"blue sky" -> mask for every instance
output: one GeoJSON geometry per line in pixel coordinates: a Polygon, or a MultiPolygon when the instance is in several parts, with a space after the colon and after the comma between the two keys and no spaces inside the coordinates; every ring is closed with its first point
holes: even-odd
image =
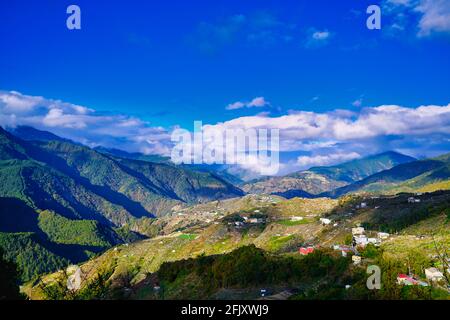
{"type": "MultiPolygon", "coordinates": [[[[422,105],[448,106],[450,99],[450,0],[325,1],[268,1],[264,0],[170,1],[32,1],[16,0],[0,2],[0,37],[1,41],[0,76],[0,90],[7,93],[13,91],[32,97],[39,96],[93,109],[98,116],[127,115],[145,122],[148,127],[168,130],[175,125],[191,128],[194,119],[212,124],[264,113],[271,118],[306,111],[320,114],[344,109],[357,114],[366,108],[388,105],[416,108],[422,105]],[[371,3],[382,6],[382,30],[367,30],[366,25],[366,9],[371,3]],[[71,31],[66,28],[66,7],[71,4],[80,5],[82,15],[82,30],[71,31]]],[[[440,137],[432,151],[414,147],[418,142],[388,145],[403,150],[412,149],[415,155],[438,153],[447,146],[448,139],[440,137]]],[[[386,140],[398,142],[396,137],[383,135],[371,142],[380,147],[386,140]]],[[[62,127],[54,126],[55,130],[63,133],[62,127]]]]}

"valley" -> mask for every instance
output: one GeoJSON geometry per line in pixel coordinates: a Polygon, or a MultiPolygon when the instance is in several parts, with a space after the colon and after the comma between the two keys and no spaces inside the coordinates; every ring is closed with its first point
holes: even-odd
{"type": "MultiPolygon", "coordinates": [[[[352,198],[342,202],[326,199],[295,199],[289,200],[253,195],[204,206],[190,207],[188,218],[161,218],[166,221],[160,235],[153,238],[116,247],[81,266],[87,282],[101,274],[108,274],[108,290],[104,297],[134,299],[203,299],[220,298],[257,299],[261,289],[266,287],[275,293],[290,290],[297,293],[313,287],[322,281],[331,281],[343,291],[347,281],[355,286],[362,286],[356,275],[365,271],[363,266],[373,260],[373,252],[363,259],[363,265],[354,266],[333,247],[349,245],[352,229],[359,225],[366,226],[368,236],[375,236],[381,230],[391,232],[389,239],[382,241],[379,247],[373,248],[386,264],[395,261],[397,272],[402,272],[405,267],[401,265],[413,257],[418,260],[413,265],[415,274],[423,274],[423,269],[439,262],[436,258],[435,243],[444,248],[450,247],[448,207],[450,203],[450,192],[440,192],[422,196],[420,206],[408,205],[408,195],[384,198],[352,198]],[[219,285],[209,287],[209,283],[195,273],[197,263],[214,263],[230,255],[232,261],[239,260],[240,254],[244,254],[245,265],[251,264],[242,280],[222,280],[219,285]],[[331,279],[319,271],[320,281],[313,270],[321,264],[321,259],[331,259],[342,264],[339,270],[327,271],[335,273],[331,279]],[[253,274],[264,267],[254,260],[262,259],[272,268],[287,268],[279,273],[284,275],[279,280],[253,274]],[[316,248],[319,261],[313,261],[313,255],[304,257],[299,252],[300,248],[309,246],[316,248]],[[259,222],[236,223],[240,217],[252,216],[255,212],[265,218],[259,222]],[[367,207],[356,210],[356,204],[366,200],[367,207]],[[325,225],[319,220],[325,216],[334,224],[325,225]],[[417,212],[426,211],[425,216],[418,216],[417,212]],[[285,263],[292,264],[293,271],[286,267],[285,263]],[[165,274],[175,267],[176,273],[165,274]]],[[[38,299],[46,298],[46,290],[65,277],[63,273],[56,273],[42,278],[41,282],[27,285],[25,291],[29,296],[38,299]]],[[[216,271],[229,272],[232,279],[244,271],[241,266],[218,267],[216,271]]],[[[364,255],[366,250],[360,249],[359,255],[364,255]]],[[[436,289],[442,297],[445,291],[436,289]]],[[[276,279],[278,271],[273,270],[273,275],[276,279]]]]}
{"type": "Polygon", "coordinates": [[[330,167],[317,167],[283,177],[275,177],[234,185],[221,168],[207,168],[172,165],[164,159],[100,148],[93,149],[30,127],[23,127],[11,132],[0,130],[0,173],[3,183],[0,189],[0,245],[6,259],[14,261],[21,269],[22,291],[30,299],[258,299],[272,296],[276,299],[409,299],[421,298],[448,299],[448,249],[450,245],[450,175],[448,154],[436,158],[419,160],[393,152],[384,153],[330,167]],[[443,276],[439,283],[429,282],[426,287],[401,287],[396,276],[407,274],[426,281],[425,271],[431,268],[442,270],[443,276]],[[365,268],[370,264],[382,265],[384,289],[370,292],[365,285],[365,268]],[[76,290],[68,290],[66,285],[75,264],[80,266],[82,287],[76,290]],[[361,236],[352,233],[358,228],[365,230],[361,236]]]}

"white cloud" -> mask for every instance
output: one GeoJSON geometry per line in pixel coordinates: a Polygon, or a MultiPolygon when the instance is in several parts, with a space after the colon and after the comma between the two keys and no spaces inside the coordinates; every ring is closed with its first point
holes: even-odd
{"type": "Polygon", "coordinates": [[[419,15],[419,19],[414,23],[417,23],[417,37],[426,37],[436,33],[450,33],[450,1],[446,0],[386,0],[384,4],[384,9],[387,13],[396,17],[395,22],[390,27],[391,31],[401,31],[407,29],[405,25],[406,22],[404,18],[405,14],[408,14],[411,19],[414,19],[414,15],[419,15]]]}
{"type": "Polygon", "coordinates": [[[356,159],[361,157],[361,155],[355,152],[351,152],[349,153],[340,153],[320,155],[306,156],[301,156],[297,158],[297,163],[301,168],[306,169],[316,166],[324,166],[331,165],[348,161],[356,159]]]}
{"type": "Polygon", "coordinates": [[[313,165],[327,165],[353,159],[359,155],[364,156],[390,150],[417,150],[409,154],[413,156],[434,155],[436,150],[441,150],[450,144],[446,141],[450,135],[450,105],[440,106],[431,105],[414,108],[392,105],[362,108],[352,112],[344,110],[338,110],[322,113],[298,111],[277,117],[272,117],[263,114],[237,118],[221,123],[206,126],[223,131],[230,129],[279,129],[280,135],[280,144],[279,149],[282,154],[302,154],[296,161],[284,161],[281,166],[283,174],[303,169],[313,165]]]}
{"type": "MultiPolygon", "coordinates": [[[[228,121],[203,125],[204,129],[216,129],[222,132],[228,129],[279,129],[280,137],[279,152],[293,156],[281,163],[282,173],[303,169],[307,166],[337,163],[356,157],[389,150],[409,150],[410,155],[434,155],[443,150],[450,150],[450,104],[441,106],[427,105],[413,108],[395,105],[384,105],[376,107],[363,107],[351,111],[340,109],[322,113],[298,110],[292,110],[287,114],[274,117],[267,113],[235,118],[228,121]]],[[[99,145],[133,151],[170,155],[172,146],[171,137],[171,130],[156,126],[137,118],[118,114],[101,114],[90,108],[56,100],[24,95],[17,92],[8,92],[0,91],[0,125],[5,126],[29,125],[93,147],[99,145]]],[[[257,107],[268,103],[264,98],[259,97],[243,104],[257,107]]],[[[253,162],[243,167],[247,170],[257,170],[264,164],[253,162]]]]}
{"type": "Polygon", "coordinates": [[[308,48],[313,48],[320,47],[326,45],[329,41],[332,35],[332,33],[327,30],[319,30],[312,28],[308,30],[307,38],[305,42],[305,47],[308,48]]]}
{"type": "Polygon", "coordinates": [[[419,22],[419,31],[418,36],[428,36],[434,32],[441,32],[450,33],[450,1],[446,0],[422,0],[415,10],[421,13],[422,17],[419,22]]]}
{"type": "Polygon", "coordinates": [[[410,6],[413,1],[411,0],[387,0],[387,3],[394,6],[400,6],[398,5],[405,6],[410,6]]]}
{"type": "Polygon", "coordinates": [[[245,103],[238,101],[239,102],[235,102],[230,104],[225,108],[228,110],[234,110],[242,108],[243,108],[247,105],[245,103]]]}
{"type": "Polygon", "coordinates": [[[93,147],[99,145],[110,147],[121,148],[125,150],[168,155],[171,149],[170,134],[165,128],[149,126],[150,124],[139,119],[123,115],[109,115],[99,114],[92,109],[61,101],[25,95],[14,91],[8,92],[0,91],[0,125],[12,127],[19,125],[28,125],[43,130],[49,130],[61,136],[93,147]]]}
{"type": "Polygon", "coordinates": [[[8,95],[0,95],[0,103],[4,105],[4,107],[7,111],[14,112],[27,112],[31,110],[36,104],[40,103],[43,99],[40,97],[22,96],[17,92],[13,91],[8,95]]]}
{"type": "Polygon", "coordinates": [[[357,113],[346,114],[341,112],[320,113],[301,111],[278,117],[270,117],[266,115],[260,115],[236,118],[216,125],[226,128],[277,128],[283,131],[284,137],[300,140],[325,138],[343,140],[355,140],[387,135],[397,135],[408,134],[421,135],[438,132],[443,133],[450,133],[450,104],[446,106],[423,106],[416,108],[410,108],[393,105],[389,105],[362,109],[357,113]]]}
{"type": "Polygon", "coordinates": [[[327,31],[317,31],[312,34],[312,38],[315,40],[322,41],[328,39],[330,37],[330,33],[327,31]]]}
{"type": "Polygon", "coordinates": [[[356,100],[351,104],[355,107],[360,107],[362,106],[362,102],[363,102],[362,98],[356,100]]]}
{"type": "Polygon", "coordinates": [[[229,104],[226,108],[228,110],[234,110],[244,108],[263,107],[269,105],[269,104],[268,100],[267,102],[264,97],[257,97],[248,102],[244,102],[240,101],[229,104]]]}

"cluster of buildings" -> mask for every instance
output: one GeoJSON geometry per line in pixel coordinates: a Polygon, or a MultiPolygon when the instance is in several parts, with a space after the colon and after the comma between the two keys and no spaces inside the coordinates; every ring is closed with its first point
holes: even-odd
{"type": "Polygon", "coordinates": [[[265,219],[261,218],[253,218],[243,217],[244,221],[236,221],[227,223],[230,225],[233,225],[238,228],[242,228],[244,227],[248,224],[261,224],[265,223],[265,219]]]}
{"type": "Polygon", "coordinates": [[[247,226],[248,225],[253,225],[264,224],[266,223],[266,219],[262,214],[261,216],[260,210],[254,210],[254,213],[248,214],[241,214],[233,221],[228,222],[228,225],[233,225],[237,228],[242,228],[247,226]]]}
{"type": "Polygon", "coordinates": [[[352,228],[352,232],[353,240],[352,242],[354,247],[359,247],[357,246],[364,247],[368,245],[368,244],[372,244],[378,246],[381,244],[382,240],[388,239],[390,235],[388,233],[380,232],[377,233],[377,237],[368,237],[365,233],[365,229],[362,227],[355,227],[357,228],[352,228]]]}
{"type": "Polygon", "coordinates": [[[265,195],[251,194],[250,197],[252,197],[256,198],[257,201],[262,202],[274,204],[278,203],[279,201],[278,199],[274,197],[269,195],[265,195]]]}
{"type": "Polygon", "coordinates": [[[343,257],[346,257],[351,254],[352,256],[352,260],[355,265],[359,265],[362,261],[361,257],[358,253],[357,247],[364,247],[370,243],[375,244],[373,245],[379,246],[382,240],[388,239],[390,235],[388,233],[378,232],[376,238],[371,237],[367,237],[365,233],[365,229],[362,227],[352,228],[352,245],[341,245],[337,244],[332,246],[333,250],[340,251],[343,257]]]}
{"type": "Polygon", "coordinates": [[[445,280],[445,277],[443,273],[438,269],[434,267],[429,268],[425,269],[425,274],[426,278],[429,282],[429,283],[426,282],[421,280],[414,276],[403,274],[399,274],[397,277],[397,284],[402,285],[412,285],[427,286],[431,283],[437,283],[445,280]]]}
{"type": "Polygon", "coordinates": [[[425,282],[415,278],[415,277],[404,274],[399,274],[397,277],[397,284],[400,285],[413,285],[428,286],[428,283],[425,282]]]}
{"type": "Polygon", "coordinates": [[[334,250],[339,251],[340,251],[343,257],[347,257],[350,254],[356,254],[356,248],[355,250],[352,246],[342,245],[334,245],[333,248],[334,250]]]}

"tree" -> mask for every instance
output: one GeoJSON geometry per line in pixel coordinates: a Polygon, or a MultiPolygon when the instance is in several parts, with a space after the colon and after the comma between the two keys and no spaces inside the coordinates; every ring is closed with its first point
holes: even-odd
{"type": "Polygon", "coordinates": [[[22,300],[23,296],[20,294],[19,285],[18,287],[20,275],[16,264],[12,262],[5,260],[3,256],[4,256],[3,250],[0,247],[0,300],[22,300]]]}

